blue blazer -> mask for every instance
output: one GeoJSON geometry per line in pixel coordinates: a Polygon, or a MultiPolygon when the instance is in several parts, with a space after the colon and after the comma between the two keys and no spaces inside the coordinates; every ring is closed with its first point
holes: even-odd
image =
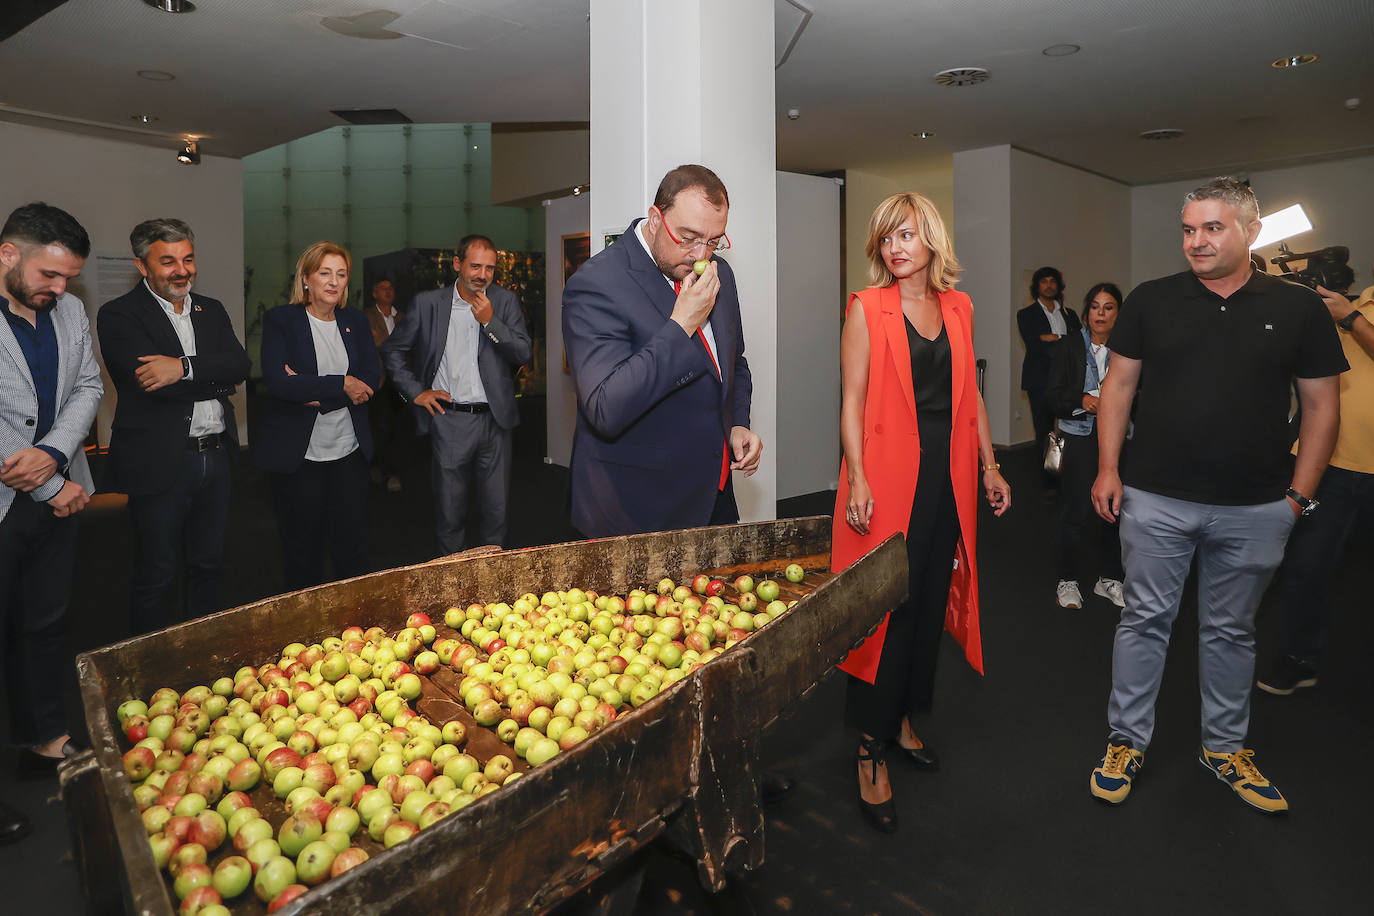
{"type": "MultiPolygon", "coordinates": [[[[290,473],[301,468],[317,415],[341,409],[349,409],[356,437],[365,456],[371,460],[373,447],[366,402],[355,406],[343,392],[343,375],[319,376],[312,334],[304,305],[282,305],[268,311],[264,317],[261,348],[261,365],[269,396],[255,437],[253,464],[271,472],[290,473]],[[284,369],[288,364],[296,375],[288,375],[284,369]],[[307,406],[309,401],[319,401],[319,407],[307,406]]],[[[380,374],[378,357],[366,316],[355,310],[341,307],[334,315],[349,358],[348,373],[376,389],[380,374]]]]}
{"type": "Polygon", "coordinates": [[[562,319],[565,349],[577,391],[578,414],[570,468],[571,521],[584,535],[600,537],[701,526],[709,522],[718,490],[725,437],[733,426],[749,427],[752,383],[746,359],[736,283],[728,263],[717,259],[721,285],[710,320],[722,373],[719,380],[700,338],[687,336],[670,318],[676,297],[670,284],[635,237],[637,219],[618,242],[583,264],[564,287],[562,319]]]}

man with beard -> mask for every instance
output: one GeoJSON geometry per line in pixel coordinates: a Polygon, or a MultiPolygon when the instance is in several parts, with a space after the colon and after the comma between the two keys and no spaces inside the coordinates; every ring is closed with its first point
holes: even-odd
{"type": "Polygon", "coordinates": [[[133,633],[144,633],[220,610],[219,587],[230,496],[230,460],[239,447],[234,411],[229,399],[251,366],[222,303],[206,296],[189,294],[196,276],[194,234],[184,221],[162,217],[138,224],[129,235],[136,265],[144,279],[128,293],[102,306],[97,321],[103,359],[119,394],[110,443],[108,483],[111,490],[127,493],[137,552],[131,606],[133,633]],[[169,612],[166,599],[175,579],[178,547],[185,553],[185,594],[176,613],[169,612]]]}
{"type": "Polygon", "coordinates": [[[572,524],[587,537],[604,537],[739,521],[730,472],[756,473],[762,451],[761,438],[749,428],[752,382],[744,351],[740,306],[731,266],[711,255],[729,246],[725,233],[729,204],[725,186],[709,168],[685,164],[665,175],[646,218],[634,220],[617,243],[588,260],[569,280],[563,298],[564,343],[577,390],[578,414],[570,470],[572,524]],[[693,269],[697,259],[709,260],[700,276],[693,269]]]}
{"type": "Polygon", "coordinates": [[[513,373],[531,358],[531,342],[517,296],[493,282],[497,255],[493,240],[477,234],[461,238],[453,264],[458,276],[454,285],[417,295],[381,349],[385,369],[398,392],[415,406],[419,434],[432,434],[432,480],[439,554],[460,552],[465,546],[469,483],[475,483],[480,545],[502,545],[506,537],[513,429],[519,422],[513,373]]]}
{"type": "MultiPolygon", "coordinates": [[[[1057,342],[1066,335],[1079,332],[1081,325],[1077,314],[1062,305],[1064,284],[1061,272],[1053,266],[1044,266],[1035,271],[1030,285],[1031,303],[1017,312],[1018,331],[1025,347],[1021,380],[1021,386],[1028,398],[1037,446],[1043,453],[1049,432],[1055,427],[1055,418],[1047,397],[1050,363],[1057,342]]],[[[1049,495],[1058,490],[1058,478],[1044,473],[1041,478],[1049,495]]]]}
{"type": "Polygon", "coordinates": [[[1317,511],[1316,489],[1332,454],[1339,424],[1339,374],[1349,369],[1329,313],[1316,292],[1253,270],[1248,251],[1261,229],[1255,195],[1243,181],[1219,177],[1186,194],[1182,214],[1183,251],[1191,270],[1139,285],[1127,298],[1108,344],[1113,354],[1099,402],[1099,474],[1091,492],[1095,510],[1110,523],[1120,519],[1126,598],[1115,638],[1106,754],[1090,776],[1090,794],[1112,805],[1126,800],[1154,731],[1156,703],[1172,629],[1194,554],[1198,557],[1199,672],[1202,716],[1200,763],[1252,807],[1269,814],[1288,811],[1288,802],[1258,768],[1246,743],[1255,655],[1255,616],[1260,599],[1280,560],[1297,516],[1317,511]],[[1289,462],[1288,411],[1295,381],[1303,413],[1296,462],[1289,462]],[[1137,388],[1141,391],[1129,459],[1121,465],[1121,449],[1137,388]]]}
{"type": "MultiPolygon", "coordinates": [[[[91,247],[86,231],[68,213],[40,202],[15,209],[0,231],[0,304],[5,320],[0,322],[0,515],[0,626],[9,636],[4,662],[12,743],[24,748],[20,769],[26,774],[53,773],[58,762],[73,751],[54,674],[72,666],[64,651],[64,625],[71,592],[76,546],[76,518],[94,489],[83,446],[103,393],[99,368],[94,357],[83,303],[65,290],[69,281],[78,276],[91,247]]],[[[16,841],[28,832],[28,824],[20,813],[0,802],[0,844],[16,841]]]]}

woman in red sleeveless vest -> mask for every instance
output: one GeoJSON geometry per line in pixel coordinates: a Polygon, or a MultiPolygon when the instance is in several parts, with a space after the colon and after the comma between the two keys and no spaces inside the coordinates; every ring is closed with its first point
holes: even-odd
{"type": "Polygon", "coordinates": [[[972,307],[968,296],[951,288],[960,270],[946,229],[934,205],[922,195],[907,192],[885,199],[871,217],[866,248],[873,287],[851,296],[841,342],[843,394],[840,430],[844,455],[832,535],[832,568],[840,571],[896,531],[905,534],[908,552],[910,595],[840,667],[850,675],[846,700],[846,723],[860,732],[859,775],[861,810],[879,831],[894,832],[897,820],[882,753],[893,740],[917,768],[936,769],[939,760],[914,732],[911,716],[929,711],[941,631],[947,628],[964,649],[969,664],[982,673],[975,548],[978,480],[997,516],[1010,507],[1010,489],[995,463],[984,404],[976,386],[972,307]]]}

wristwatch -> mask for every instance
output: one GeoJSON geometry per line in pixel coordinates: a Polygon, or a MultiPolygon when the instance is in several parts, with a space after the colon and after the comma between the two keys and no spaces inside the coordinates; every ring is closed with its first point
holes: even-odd
{"type": "Polygon", "coordinates": [[[1301,515],[1306,516],[1312,514],[1320,505],[1319,501],[1306,497],[1295,489],[1290,487],[1286,492],[1286,496],[1299,506],[1301,515]]]}
{"type": "Polygon", "coordinates": [[[189,357],[185,356],[180,357],[183,370],[183,374],[182,378],[184,379],[189,377],[191,373],[191,365],[189,357]]]}
{"type": "Polygon", "coordinates": [[[1354,323],[1358,318],[1362,317],[1362,313],[1357,309],[1352,309],[1348,315],[1336,322],[1337,327],[1347,332],[1352,332],[1354,323]]]}

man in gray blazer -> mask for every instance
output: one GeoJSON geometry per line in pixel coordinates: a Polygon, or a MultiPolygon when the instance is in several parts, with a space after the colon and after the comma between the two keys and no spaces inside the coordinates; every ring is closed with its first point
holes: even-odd
{"type": "Polygon", "coordinates": [[[519,420],[515,399],[514,372],[531,358],[531,343],[517,296],[493,282],[496,260],[495,244],[486,236],[470,235],[460,240],[453,266],[459,275],[454,286],[418,294],[381,349],[385,368],[401,397],[423,410],[416,411],[418,432],[432,434],[432,486],[436,505],[436,534],[441,555],[464,550],[469,483],[476,483],[480,543],[501,545],[506,535],[512,432],[519,420]]]}
{"type": "MultiPolygon", "coordinates": [[[[72,216],[57,208],[36,202],[13,211],[0,231],[0,308],[6,320],[0,321],[0,510],[0,626],[11,634],[4,657],[12,743],[28,749],[22,765],[27,769],[51,767],[71,750],[61,699],[52,674],[72,665],[64,652],[64,625],[71,592],[76,546],[76,514],[85,507],[94,488],[83,447],[104,391],[82,302],[65,291],[68,281],[79,275],[90,248],[88,234],[72,216]]],[[[0,803],[0,843],[18,839],[27,830],[22,818],[0,803]]]]}

